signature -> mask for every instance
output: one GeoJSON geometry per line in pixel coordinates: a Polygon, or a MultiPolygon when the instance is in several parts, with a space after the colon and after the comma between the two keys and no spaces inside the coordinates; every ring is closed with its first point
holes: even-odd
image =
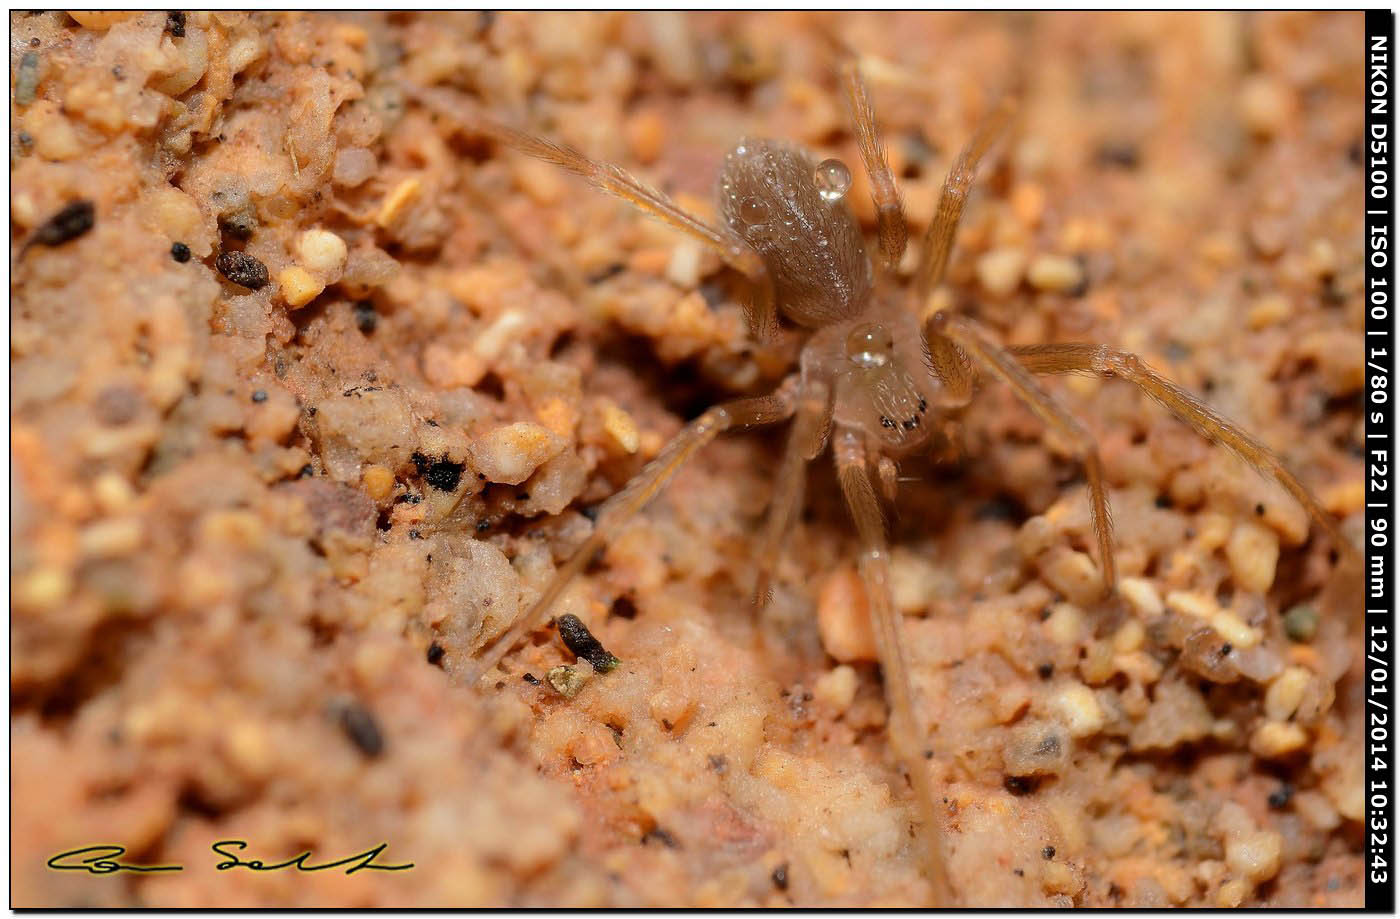
{"type": "MultiPolygon", "coordinates": [[[[286,861],[270,864],[258,859],[244,859],[230,850],[237,849],[241,853],[249,847],[245,840],[229,839],[211,844],[211,851],[224,858],[215,865],[216,870],[223,871],[239,868],[262,872],[292,869],[303,872],[312,872],[344,868],[347,875],[363,870],[401,871],[413,868],[413,863],[396,865],[376,864],[374,860],[387,848],[387,842],[339,860],[320,864],[306,864],[313,854],[309,849],[286,861]]],[[[182,871],[184,866],[176,865],[149,866],[127,864],[117,860],[126,853],[125,847],[113,845],[99,845],[79,848],[61,853],[50,858],[46,864],[50,869],[64,871],[82,871],[97,875],[109,874],[122,871],[147,872],[182,871]]]]}
{"type": "Polygon", "coordinates": [[[162,866],[141,866],[124,864],[115,860],[126,852],[125,847],[114,845],[100,845],[80,848],[58,854],[49,859],[46,864],[51,870],[86,871],[92,874],[108,874],[121,871],[145,872],[180,871],[184,868],[178,865],[162,866]],[[63,863],[76,856],[88,856],[75,863],[63,863]]]}
{"type": "Polygon", "coordinates": [[[214,866],[221,871],[242,867],[255,871],[273,871],[295,867],[298,871],[309,872],[333,869],[359,862],[344,872],[348,875],[363,869],[390,871],[408,870],[414,867],[413,863],[398,865],[382,865],[373,863],[374,859],[387,848],[388,842],[337,861],[308,866],[305,861],[312,856],[310,849],[284,862],[268,865],[256,859],[245,861],[220,847],[232,846],[242,849],[247,849],[247,843],[241,840],[224,840],[211,845],[212,851],[229,859],[214,866]]]}

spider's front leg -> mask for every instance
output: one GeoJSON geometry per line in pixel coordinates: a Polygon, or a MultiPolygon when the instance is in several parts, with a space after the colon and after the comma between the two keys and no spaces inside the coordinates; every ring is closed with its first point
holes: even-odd
{"type": "Polygon", "coordinates": [[[1338,549],[1359,567],[1361,560],[1357,548],[1345,539],[1332,516],[1312,493],[1283,463],[1273,451],[1190,393],[1155,372],[1132,353],[1096,344],[1066,343],[1012,347],[1009,351],[1027,371],[1041,374],[1090,373],[1103,377],[1117,377],[1133,384],[1208,440],[1227,447],[1258,472],[1276,482],[1289,492],[1327,532],[1338,549]]]}
{"type": "Polygon", "coordinates": [[[535,603],[507,632],[481,653],[464,672],[466,685],[474,685],[529,633],[542,622],[564,589],[613,538],[622,527],[654,498],[684,464],[702,448],[727,430],[775,423],[789,419],[795,410],[799,378],[794,375],[768,396],[735,400],[711,408],[692,421],[663,448],[660,453],[622,488],[601,506],[593,533],[560,567],[535,603]]]}
{"type": "Polygon", "coordinates": [[[873,201],[877,212],[880,251],[885,266],[892,271],[897,268],[906,246],[908,233],[902,201],[876,125],[874,110],[866,84],[854,59],[849,59],[841,67],[841,77],[848,109],[863,164],[870,181],[873,201]]]}
{"type": "Polygon", "coordinates": [[[1007,99],[1001,102],[958,156],[945,180],[935,215],[923,239],[918,270],[911,291],[911,303],[916,313],[922,308],[935,288],[942,282],[956,236],[957,229],[980,162],[993,144],[1006,130],[1016,110],[1015,100],[1007,99]]]}
{"type": "Polygon", "coordinates": [[[894,750],[909,775],[917,799],[927,853],[927,875],[932,886],[936,905],[950,905],[952,897],[946,870],[946,856],[936,804],[937,798],[924,749],[926,733],[918,716],[902,637],[900,617],[893,604],[885,523],[867,465],[867,446],[864,434],[852,428],[838,428],[831,441],[841,489],[860,536],[861,548],[859,567],[865,588],[890,717],[888,730],[894,750]]]}
{"type": "Polygon", "coordinates": [[[940,311],[929,321],[926,332],[931,346],[942,340],[942,346],[967,357],[979,368],[1008,385],[1023,402],[1049,426],[1071,439],[1077,456],[1084,464],[1091,502],[1091,514],[1099,553],[1104,597],[1112,594],[1116,585],[1116,566],[1114,556],[1112,523],[1107,496],[1103,466],[1096,443],[1087,430],[1049,393],[1044,390],[1012,353],[989,339],[969,320],[940,311]]]}

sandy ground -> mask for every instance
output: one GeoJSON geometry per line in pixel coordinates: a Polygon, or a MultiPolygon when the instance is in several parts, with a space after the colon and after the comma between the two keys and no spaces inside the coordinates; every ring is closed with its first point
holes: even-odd
{"type": "MultiPolygon", "coordinates": [[[[791,365],[797,346],[759,349],[747,338],[734,274],[694,244],[549,167],[458,130],[413,102],[405,86],[437,87],[496,117],[629,167],[707,220],[722,156],[743,135],[780,137],[858,163],[837,90],[835,35],[861,55],[915,235],[923,232],[956,152],[1003,94],[1019,95],[1022,112],[974,191],[938,306],[970,315],[1006,344],[1091,340],[1131,350],[1273,446],[1354,540],[1361,526],[1361,15],[318,15],[13,13],[11,20],[11,874],[14,906],[595,906],[912,905],[927,901],[910,791],[884,735],[886,712],[853,563],[858,548],[826,458],[812,467],[805,515],[786,545],[771,606],[754,612],[751,564],[782,443],[778,431],[723,439],[700,456],[560,601],[623,663],[597,675],[545,627],[476,690],[455,675],[530,602],[592,526],[591,511],[709,403],[772,389],[791,365]],[[387,843],[375,864],[414,864],[408,871],[219,871],[212,843],[245,840],[244,859],[331,861],[387,843]],[[92,874],[44,867],[51,855],[96,844],[123,845],[128,864],[185,866],[182,872],[92,874]],[[588,679],[569,697],[545,676],[562,664],[588,679]]],[[[1002,386],[984,385],[940,461],[906,461],[892,520],[895,584],[960,900],[982,906],[1358,906],[1362,903],[1360,590],[1324,533],[1289,496],[1119,382],[1070,376],[1046,383],[1100,440],[1116,518],[1119,603],[1099,604],[1082,468],[1002,386]]],[[[873,211],[860,175],[849,197],[872,235],[873,211]]]]}

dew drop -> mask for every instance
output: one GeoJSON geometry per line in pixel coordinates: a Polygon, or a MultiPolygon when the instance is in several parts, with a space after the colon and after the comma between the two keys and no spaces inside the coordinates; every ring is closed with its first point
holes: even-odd
{"type": "Polygon", "coordinates": [[[852,179],[850,171],[844,163],[837,159],[832,158],[823,161],[815,169],[813,179],[821,198],[828,202],[835,202],[844,198],[851,185],[852,179]]]}
{"type": "Polygon", "coordinates": [[[750,225],[761,224],[767,221],[769,215],[767,205],[759,198],[751,196],[743,199],[739,205],[739,214],[743,221],[750,225]]]}

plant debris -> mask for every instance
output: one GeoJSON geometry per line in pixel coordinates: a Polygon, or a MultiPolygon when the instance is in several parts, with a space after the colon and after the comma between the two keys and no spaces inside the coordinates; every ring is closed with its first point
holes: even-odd
{"type": "Polygon", "coordinates": [[[588,661],[597,673],[607,673],[619,666],[622,661],[606,650],[578,617],[571,614],[564,614],[557,621],[559,633],[566,647],[577,656],[588,661]]]}
{"type": "Polygon", "coordinates": [[[459,486],[465,463],[455,462],[445,456],[434,459],[416,451],[411,457],[412,461],[426,484],[440,491],[452,493],[459,486]]]}
{"type": "Polygon", "coordinates": [[[374,758],[381,755],[385,746],[382,732],[374,715],[366,708],[358,702],[351,702],[341,706],[339,719],[342,728],[349,739],[367,757],[374,758]]]}
{"type": "Polygon", "coordinates": [[[37,244],[54,247],[78,238],[92,229],[95,224],[95,206],[91,200],[77,200],[67,205],[38,228],[28,242],[25,248],[37,244]]]}
{"type": "Polygon", "coordinates": [[[216,268],[228,281],[251,290],[261,289],[270,281],[267,266],[259,260],[242,252],[236,251],[224,251],[216,259],[216,268]]]}

